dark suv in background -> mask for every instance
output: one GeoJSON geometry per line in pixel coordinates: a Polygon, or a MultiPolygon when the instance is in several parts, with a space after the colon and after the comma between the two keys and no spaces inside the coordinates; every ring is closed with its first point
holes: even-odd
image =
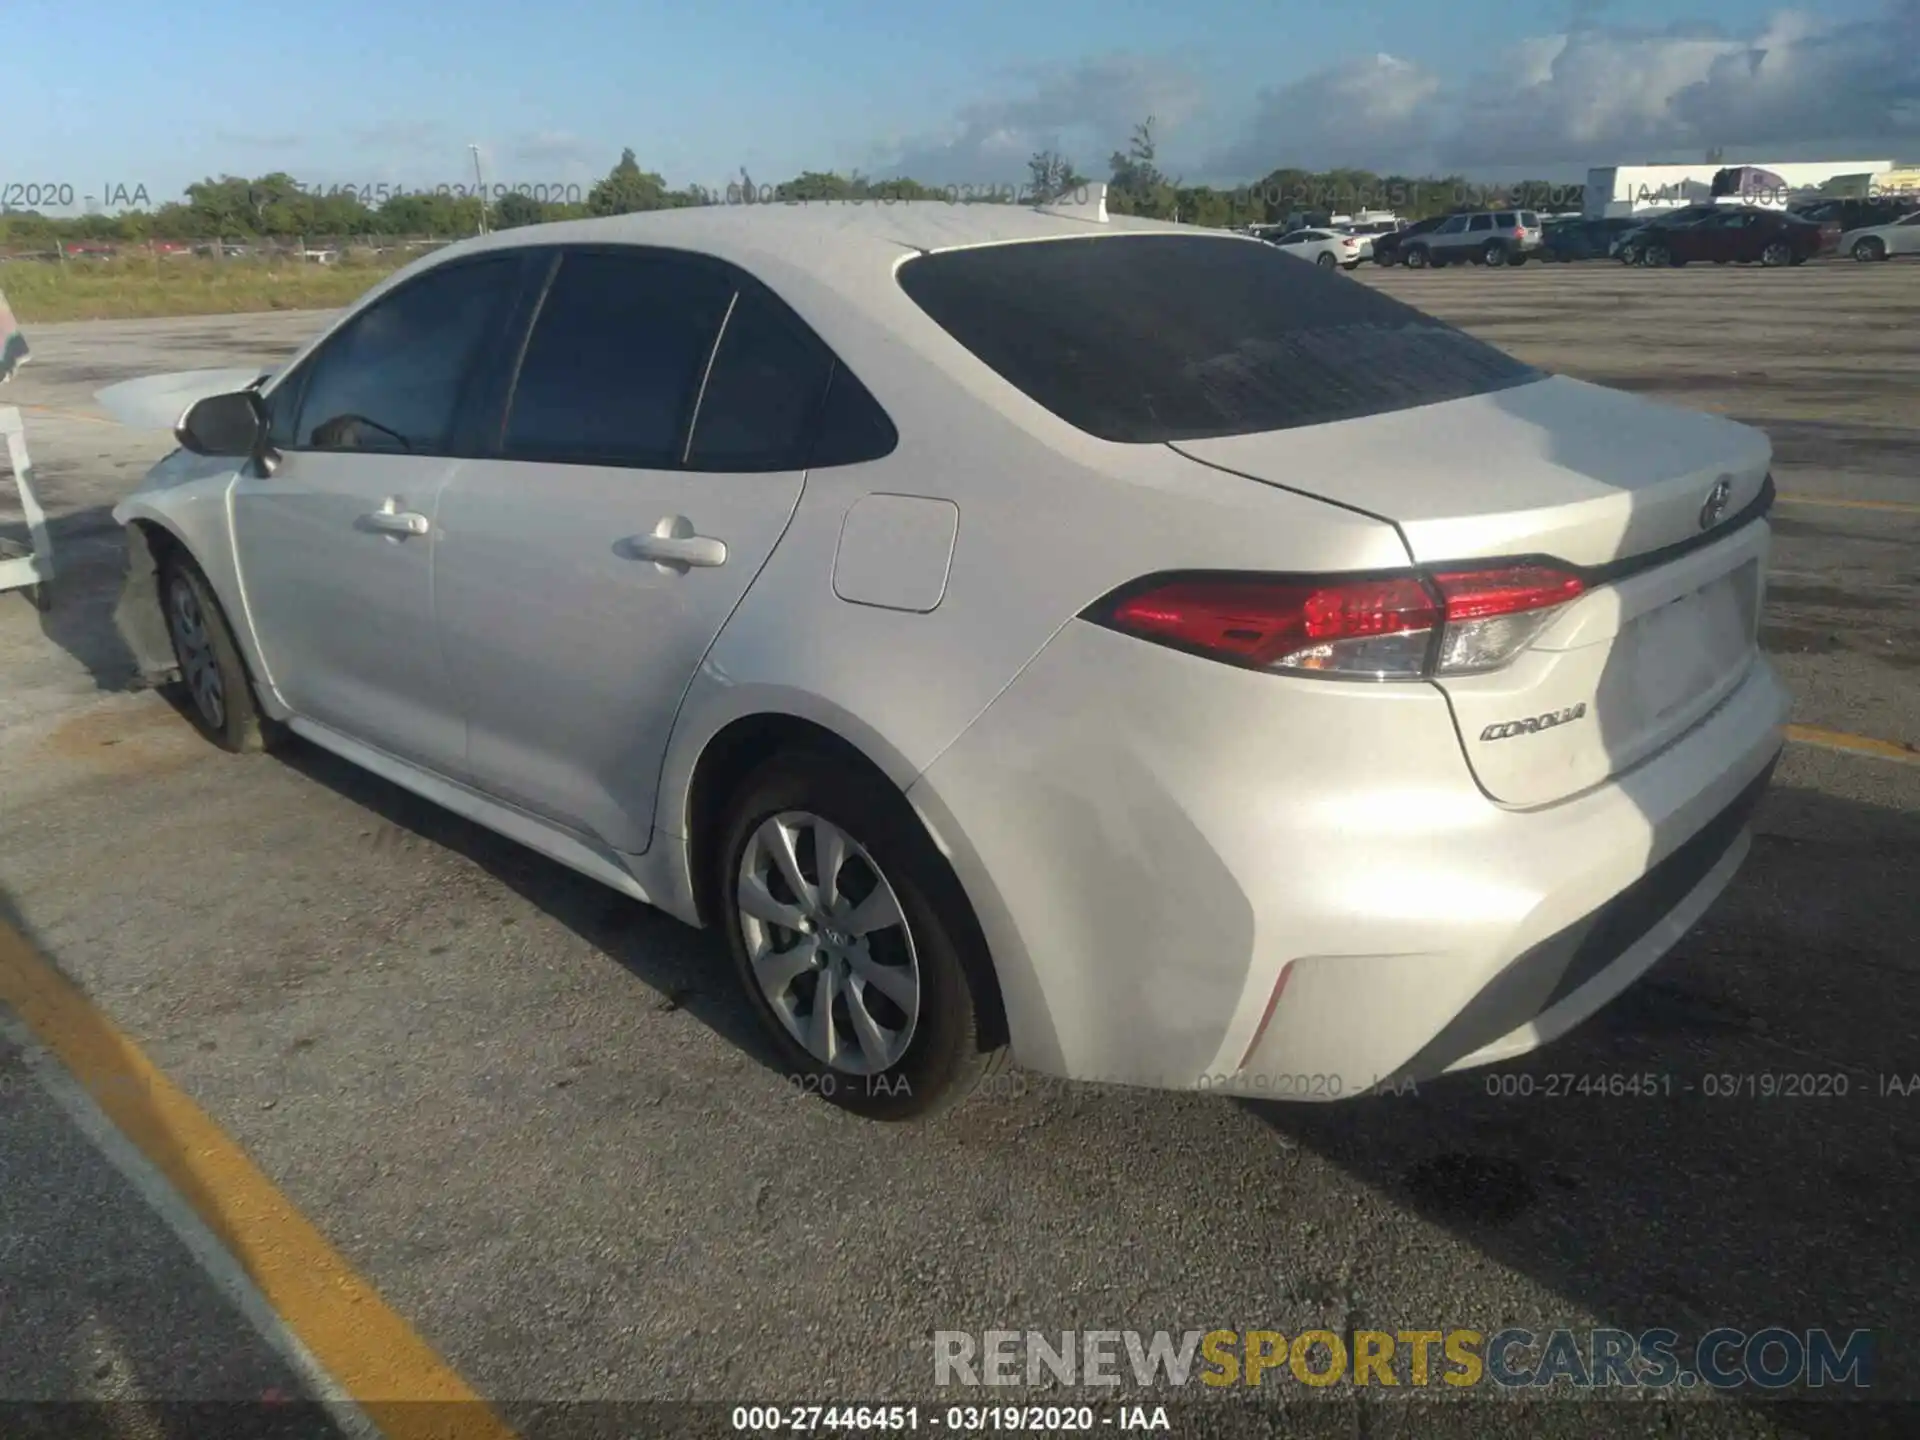
{"type": "Polygon", "coordinates": [[[1815,223],[1836,223],[1843,232],[1893,223],[1920,209],[1920,197],[1889,196],[1834,199],[1802,202],[1788,207],[1791,214],[1815,223]]]}
{"type": "Polygon", "coordinates": [[[1413,222],[1393,232],[1377,235],[1374,239],[1371,257],[1377,265],[1399,265],[1404,263],[1403,248],[1409,241],[1428,234],[1451,218],[1445,214],[1413,222]]]}
{"type": "Polygon", "coordinates": [[[1609,258],[1614,242],[1629,231],[1640,227],[1642,222],[1629,218],[1586,219],[1569,217],[1564,219],[1550,219],[1545,223],[1542,249],[1538,257],[1544,261],[1570,261],[1609,258]]]}

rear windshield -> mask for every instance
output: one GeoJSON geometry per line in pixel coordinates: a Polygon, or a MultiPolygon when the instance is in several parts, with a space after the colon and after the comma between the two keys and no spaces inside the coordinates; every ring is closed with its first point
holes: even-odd
{"type": "Polygon", "coordinates": [[[1482,394],[1542,378],[1531,366],[1329,267],[1323,269],[1272,247],[1226,236],[1113,235],[981,246],[915,257],[897,271],[903,289],[933,320],[1006,381],[1066,422],[1102,439],[1130,443],[1159,443],[1270,431],[1355,418],[1482,394]]]}

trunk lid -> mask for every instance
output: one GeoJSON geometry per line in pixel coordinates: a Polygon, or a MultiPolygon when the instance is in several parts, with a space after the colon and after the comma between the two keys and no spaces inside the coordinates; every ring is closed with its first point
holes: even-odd
{"type": "Polygon", "coordinates": [[[1173,448],[1203,463],[1328,500],[1395,524],[1415,563],[1457,569],[1529,556],[1579,572],[1587,586],[1517,658],[1492,673],[1442,678],[1468,761],[1489,796],[1516,807],[1549,804],[1603,782],[1654,754],[1696,724],[1741,682],[1755,658],[1769,536],[1767,525],[1737,523],[1765,505],[1771,449],[1763,433],[1712,415],[1670,407],[1567,378],[1554,377],[1492,393],[1334,424],[1176,444],[1173,448]]]}

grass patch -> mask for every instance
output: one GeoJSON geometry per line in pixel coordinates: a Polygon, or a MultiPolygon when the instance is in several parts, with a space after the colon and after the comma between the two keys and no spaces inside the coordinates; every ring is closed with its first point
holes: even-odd
{"type": "Polygon", "coordinates": [[[122,257],[108,260],[20,261],[0,265],[0,286],[22,326],[62,321],[186,316],[303,309],[333,309],[352,302],[383,277],[416,256],[409,254],[346,257],[327,265],[287,258],[122,257]]]}

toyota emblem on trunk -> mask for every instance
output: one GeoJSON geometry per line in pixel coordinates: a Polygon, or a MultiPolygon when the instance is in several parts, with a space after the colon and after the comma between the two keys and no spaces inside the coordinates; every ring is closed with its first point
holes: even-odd
{"type": "Polygon", "coordinates": [[[1699,526],[1702,531],[1709,529],[1723,518],[1728,508],[1732,492],[1732,483],[1729,477],[1720,477],[1711,489],[1699,513],[1699,526]]]}

